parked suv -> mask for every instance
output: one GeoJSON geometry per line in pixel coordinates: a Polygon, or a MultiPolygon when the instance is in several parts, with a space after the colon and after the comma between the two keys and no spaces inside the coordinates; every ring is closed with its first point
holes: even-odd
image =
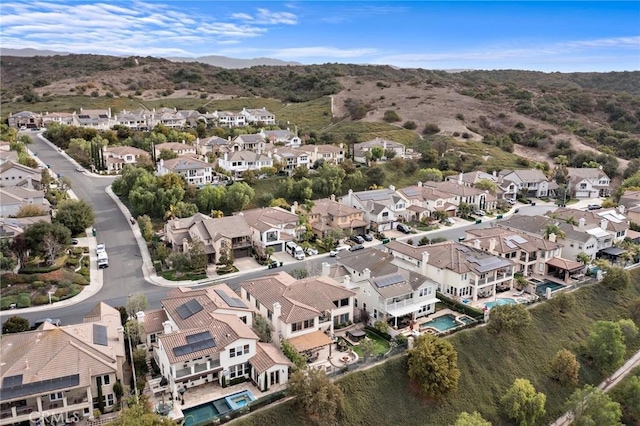
{"type": "Polygon", "coordinates": [[[404,224],[400,223],[397,226],[397,230],[406,234],[409,234],[411,231],[410,227],[404,224]]]}
{"type": "Polygon", "coordinates": [[[350,238],[351,240],[358,244],[363,244],[365,241],[363,237],[356,235],[350,238]]]}
{"type": "Polygon", "coordinates": [[[349,248],[349,251],[355,251],[364,249],[364,246],[361,244],[357,244],[349,248]]]}
{"type": "Polygon", "coordinates": [[[366,241],[373,241],[373,237],[369,234],[362,234],[361,237],[366,241]]]}
{"type": "Polygon", "coordinates": [[[589,210],[597,210],[602,208],[602,206],[598,204],[589,204],[587,208],[589,210]]]}

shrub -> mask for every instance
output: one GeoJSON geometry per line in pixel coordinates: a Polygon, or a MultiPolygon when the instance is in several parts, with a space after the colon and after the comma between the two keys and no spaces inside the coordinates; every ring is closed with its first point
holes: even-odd
{"type": "Polygon", "coordinates": [[[394,111],[392,110],[388,110],[384,112],[383,120],[388,123],[401,121],[401,117],[394,111]]]}
{"type": "Polygon", "coordinates": [[[388,331],[389,325],[384,321],[376,321],[374,324],[374,328],[381,333],[385,333],[385,335],[388,331]]]}
{"type": "Polygon", "coordinates": [[[434,123],[429,123],[427,124],[426,124],[422,132],[422,133],[426,135],[430,135],[439,133],[441,129],[434,123]]]}
{"type": "Polygon", "coordinates": [[[403,125],[404,128],[410,130],[414,130],[417,128],[417,124],[413,121],[406,121],[403,125]]]}
{"type": "Polygon", "coordinates": [[[463,121],[465,120],[465,116],[461,113],[456,114],[456,119],[463,121]]]}

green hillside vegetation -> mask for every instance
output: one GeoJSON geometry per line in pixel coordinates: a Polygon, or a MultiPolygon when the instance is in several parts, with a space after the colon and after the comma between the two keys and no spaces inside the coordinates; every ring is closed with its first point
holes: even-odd
{"type": "MultiPolygon", "coordinates": [[[[576,303],[568,312],[561,314],[557,305],[552,301],[532,309],[533,325],[517,334],[490,334],[486,327],[456,333],[450,338],[458,353],[458,361],[461,374],[458,390],[439,401],[425,400],[407,377],[406,356],[401,356],[374,368],[351,374],[337,381],[345,395],[345,417],[340,424],[347,425],[376,424],[415,424],[444,425],[453,424],[458,414],[464,411],[475,410],[494,425],[511,425],[512,422],[500,408],[498,402],[517,377],[530,380],[537,390],[547,395],[547,415],[543,423],[548,424],[563,413],[563,403],[575,388],[555,382],[547,376],[548,364],[559,349],[568,349],[576,354],[580,363],[579,386],[588,383],[598,383],[606,376],[592,365],[585,355],[583,343],[592,325],[599,320],[616,320],[629,317],[628,306],[640,297],[640,269],[632,272],[632,287],[620,293],[613,292],[598,284],[586,287],[573,293],[576,303]]],[[[255,414],[239,421],[240,425],[259,425],[264,424],[299,425],[310,424],[297,413],[291,401],[255,414]]],[[[636,337],[627,347],[627,358],[640,347],[640,340],[636,337]]]]}
{"type": "Polygon", "coordinates": [[[111,108],[113,113],[120,111],[124,109],[129,110],[141,108],[141,104],[139,100],[134,98],[122,97],[106,98],[108,97],[95,97],[80,95],[71,95],[67,96],[57,96],[53,97],[47,96],[40,97],[38,102],[32,102],[20,101],[2,104],[3,115],[27,110],[38,113],[53,112],[71,112],[75,111],[79,113],[80,108],[87,109],[104,109],[111,108]]]}
{"type": "Polygon", "coordinates": [[[368,141],[377,137],[392,140],[403,144],[410,147],[415,145],[420,138],[415,132],[400,127],[385,123],[356,121],[341,121],[324,129],[320,134],[330,141],[343,142],[348,140],[350,135],[356,135],[358,142],[368,141]]]}
{"type": "Polygon", "coordinates": [[[621,404],[623,415],[622,421],[626,425],[636,425],[640,424],[640,367],[637,367],[614,388],[610,394],[613,400],[621,404]]]}

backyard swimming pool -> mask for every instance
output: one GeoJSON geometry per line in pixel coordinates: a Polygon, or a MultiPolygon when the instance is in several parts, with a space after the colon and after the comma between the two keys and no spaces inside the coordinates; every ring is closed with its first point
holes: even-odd
{"type": "Polygon", "coordinates": [[[202,404],[189,408],[183,410],[184,420],[183,426],[192,426],[200,424],[208,420],[212,420],[231,411],[238,409],[246,405],[256,399],[250,391],[247,390],[234,394],[202,404]]]}
{"type": "Polygon", "coordinates": [[[498,306],[515,304],[518,302],[514,299],[510,298],[499,298],[494,301],[488,302],[484,304],[487,309],[491,309],[495,306],[498,306]]]}
{"type": "Polygon", "coordinates": [[[536,293],[540,295],[545,295],[546,293],[546,288],[550,288],[552,293],[553,292],[566,287],[566,286],[555,282],[549,281],[542,281],[536,285],[536,293]]]}

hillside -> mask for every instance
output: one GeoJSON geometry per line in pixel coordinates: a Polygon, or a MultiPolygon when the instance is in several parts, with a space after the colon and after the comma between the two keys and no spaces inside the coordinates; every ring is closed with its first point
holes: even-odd
{"type": "MultiPolygon", "coordinates": [[[[386,111],[394,111],[400,120],[388,124],[404,132],[401,141],[425,150],[433,138],[420,135],[427,124],[436,125],[441,131],[437,137],[448,136],[477,149],[477,143],[496,146],[534,161],[552,161],[556,155],[567,155],[579,165],[592,160],[609,164],[608,171],[616,170],[616,156],[622,173],[629,160],[640,157],[640,85],[640,72],[598,73],[546,73],[509,70],[499,71],[467,71],[455,73],[417,69],[399,69],[387,66],[365,66],[342,64],[273,67],[263,66],[233,70],[223,69],[200,63],[179,63],[151,57],[128,58],[92,55],[0,57],[1,105],[3,111],[31,110],[36,111],[68,110],[99,105],[112,106],[114,110],[154,106],[188,108],[223,109],[220,101],[241,98],[246,106],[279,101],[275,108],[279,118],[297,125],[304,133],[315,132],[331,133],[330,142],[345,142],[349,134],[332,127],[339,122],[382,123],[386,111]],[[300,114],[295,110],[306,102],[332,95],[331,110],[311,109],[323,115],[312,120],[308,111],[300,114]],[[335,124],[327,126],[329,118],[335,124]]],[[[400,132],[388,131],[370,132],[365,130],[358,140],[366,135],[391,138],[400,132]]]]}

